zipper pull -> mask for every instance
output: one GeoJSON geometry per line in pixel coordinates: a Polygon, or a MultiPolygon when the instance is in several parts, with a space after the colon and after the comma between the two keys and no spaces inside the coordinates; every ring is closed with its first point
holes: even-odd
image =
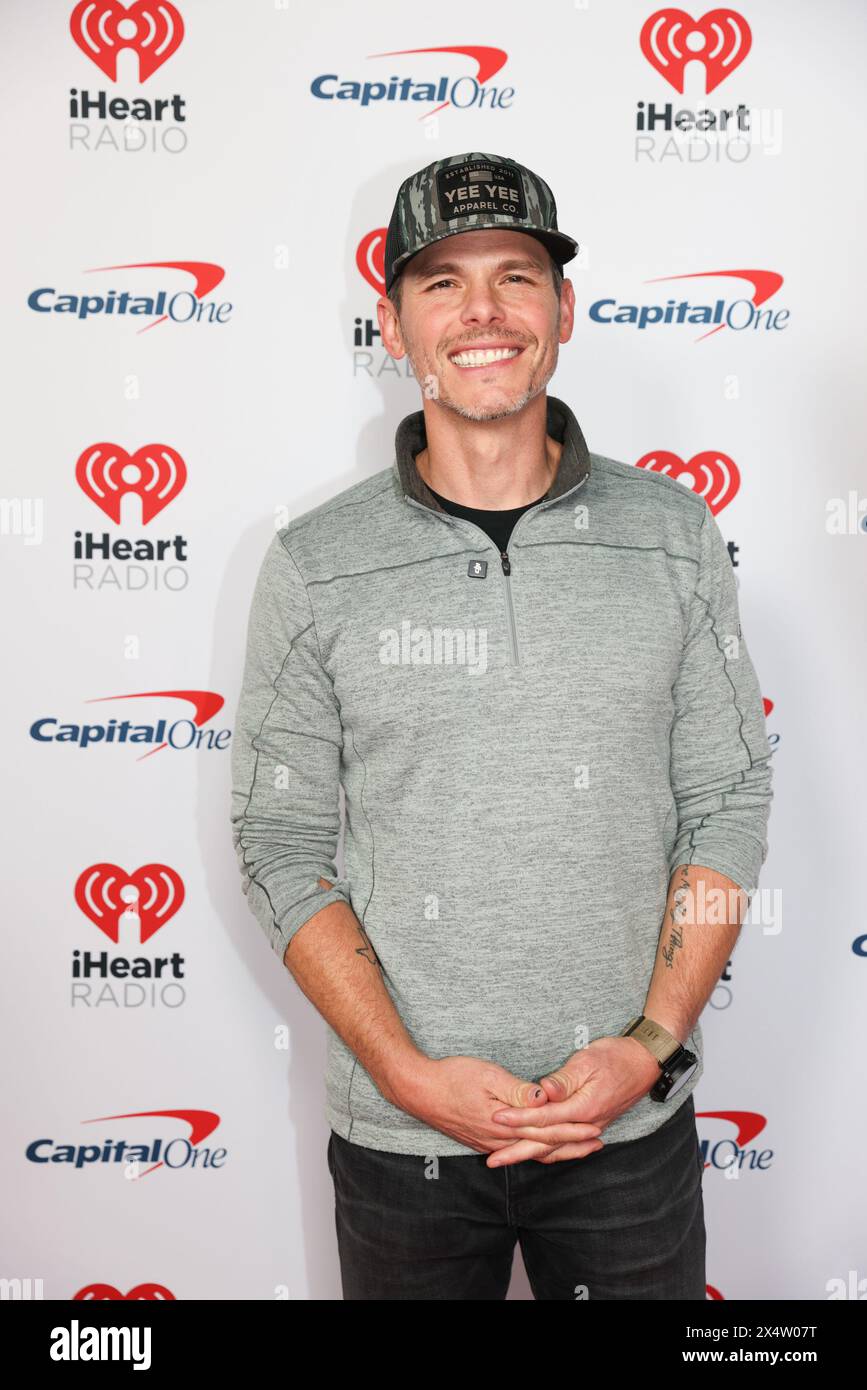
{"type": "Polygon", "coordinates": [[[506,550],[501,553],[501,561],[504,574],[508,576],[511,568],[508,553],[506,550]]]}

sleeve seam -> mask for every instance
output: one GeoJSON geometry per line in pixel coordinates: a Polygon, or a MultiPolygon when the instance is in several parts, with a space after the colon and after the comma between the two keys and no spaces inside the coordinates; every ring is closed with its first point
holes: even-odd
{"type": "Polygon", "coordinates": [[[313,629],[316,640],[320,666],[328,677],[333,689],[333,680],[324,663],[313,604],[307,583],[302,574],[299,565],[288,548],[282,535],[280,535],[279,540],[281,547],[295,570],[303,586],[310,611],[313,629]]]}
{"type": "MultiPolygon", "coordinates": [[[[722,671],[731,689],[733,707],[738,719],[738,738],[746,751],[748,759],[748,770],[752,770],[754,763],[752,752],[743,733],[744,715],[739,703],[737,689],[728,670],[728,660],[722,647],[717,629],[717,619],[712,607],[711,600],[698,591],[702,568],[702,557],[701,553],[697,571],[694,597],[700,600],[705,606],[706,614],[710,621],[712,635],[722,660],[722,671]]],[[[712,513],[705,502],[705,511],[700,532],[703,553],[704,547],[703,541],[712,513]]]]}
{"type": "Polygon", "coordinates": [[[704,566],[705,538],[708,519],[711,514],[706,502],[701,524],[698,529],[699,547],[699,555],[695,573],[695,579],[693,591],[693,599],[701,599],[709,607],[709,601],[705,599],[699,590],[704,566]]]}

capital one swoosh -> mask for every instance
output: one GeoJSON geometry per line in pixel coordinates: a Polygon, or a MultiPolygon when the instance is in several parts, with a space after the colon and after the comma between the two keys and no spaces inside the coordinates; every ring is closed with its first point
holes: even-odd
{"type": "MultiPolygon", "coordinates": [[[[753,294],[751,302],[758,307],[773,295],[783,285],[783,276],[776,272],[751,269],[740,269],[738,270],[720,270],[705,272],[695,272],[663,277],[656,277],[644,283],[653,283],[690,278],[704,278],[716,276],[746,279],[753,287],[753,294]]],[[[694,341],[701,341],[728,325],[720,324],[701,336],[694,341]]]]}
{"type": "MultiPolygon", "coordinates": [[[[128,263],[89,268],[83,273],[90,273],[131,268],[166,268],[178,270],[191,274],[196,282],[193,291],[195,299],[200,300],[220,283],[226,274],[224,268],[213,263],[189,261],[176,262],[166,261],[162,262],[128,263]]],[[[163,322],[168,321],[168,315],[164,315],[137,331],[141,334],[163,322]]]]}
{"type": "MultiPolygon", "coordinates": [[[[159,1110],[147,1112],[132,1112],[93,1118],[82,1123],[97,1123],[124,1118],[141,1118],[164,1117],[179,1119],[190,1126],[188,1141],[192,1147],[196,1146],[216,1129],[220,1122],[220,1116],[213,1112],[202,1110],[159,1110]]],[[[164,1165],[162,1160],[139,1175],[142,1177],[164,1165]]]]}
{"type": "Polygon", "coordinates": [[[739,1149],[744,1149],[761,1131],[765,1126],[767,1122],[765,1117],[755,1112],[741,1111],[703,1111],[695,1113],[697,1119],[706,1118],[723,1120],[734,1124],[737,1129],[737,1135],[734,1142],[739,1149]]]}
{"type": "MultiPolygon", "coordinates": [[[[384,56],[401,56],[411,54],[436,53],[451,53],[470,57],[477,65],[476,79],[481,86],[505,65],[508,55],[504,50],[487,46],[441,46],[408,50],[396,50],[366,56],[372,58],[384,56]]],[[[422,115],[418,119],[425,119],[450,105],[450,101],[446,101],[432,111],[422,115]]]]}
{"type": "MultiPolygon", "coordinates": [[[[215,692],[192,690],[159,690],[127,693],[108,697],[96,697],[84,703],[92,703],[133,698],[146,698],[165,697],[182,699],[190,702],[194,708],[194,722],[196,727],[200,727],[219,712],[224,703],[224,697],[215,692]]],[[[163,743],[136,760],[142,760],[169,745],[163,743]]]]}

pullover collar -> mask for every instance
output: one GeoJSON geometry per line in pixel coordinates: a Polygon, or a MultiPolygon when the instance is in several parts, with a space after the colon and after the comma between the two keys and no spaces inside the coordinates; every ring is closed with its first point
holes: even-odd
{"type": "MultiPolygon", "coordinates": [[[[547,434],[564,444],[554,481],[542,500],[548,501],[556,499],[583,482],[590,472],[590,455],[582,432],[574,414],[565,402],[548,394],[547,399],[547,434]]],[[[415,456],[425,448],[427,443],[424,414],[422,409],[405,416],[398,427],[395,438],[395,468],[403,494],[422,505],[439,512],[444,510],[421,476],[415,464],[415,456]]]]}

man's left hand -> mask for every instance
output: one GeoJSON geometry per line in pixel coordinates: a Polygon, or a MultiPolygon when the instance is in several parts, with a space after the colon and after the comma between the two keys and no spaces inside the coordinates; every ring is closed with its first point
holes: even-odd
{"type": "Polygon", "coordinates": [[[488,1160],[489,1167],[532,1159],[549,1162],[581,1156],[576,1144],[581,1135],[575,1125],[593,1123],[604,1128],[648,1093],[660,1075],[659,1064],[646,1047],[634,1038],[613,1036],[598,1038],[571,1056],[557,1071],[541,1078],[538,1082],[548,1097],[548,1103],[534,1108],[509,1107],[493,1111],[492,1119],[515,1128],[516,1142],[492,1152],[488,1160]]]}

